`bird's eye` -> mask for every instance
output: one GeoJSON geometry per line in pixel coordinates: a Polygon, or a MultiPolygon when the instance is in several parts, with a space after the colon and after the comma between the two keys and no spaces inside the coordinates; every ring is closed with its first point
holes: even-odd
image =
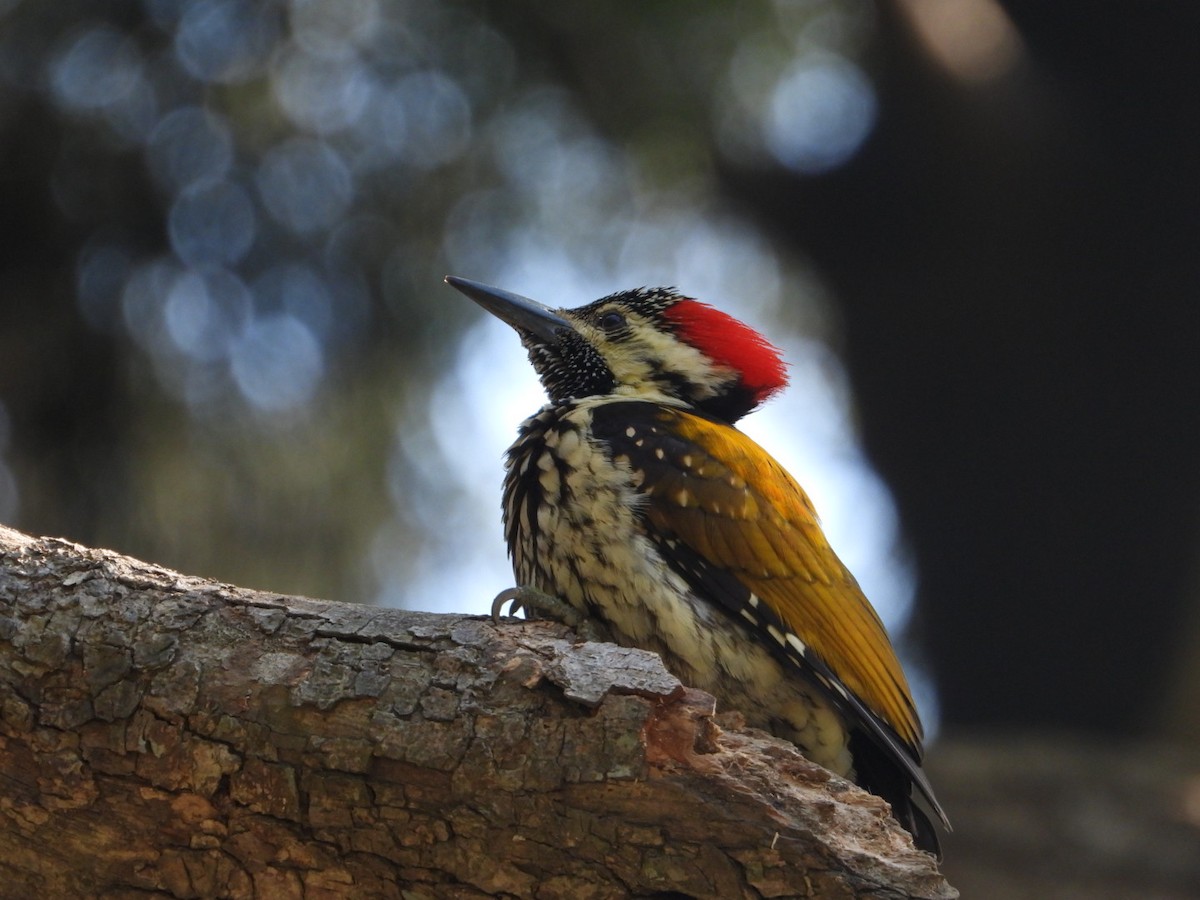
{"type": "Polygon", "coordinates": [[[610,311],[601,316],[598,323],[602,329],[609,333],[615,332],[623,328],[626,324],[626,319],[620,312],[610,311]]]}

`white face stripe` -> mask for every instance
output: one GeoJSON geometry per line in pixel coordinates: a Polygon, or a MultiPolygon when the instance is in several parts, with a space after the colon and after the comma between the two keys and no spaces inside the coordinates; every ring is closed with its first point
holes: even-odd
{"type": "Polygon", "coordinates": [[[616,383],[615,394],[630,398],[649,398],[664,393],[664,373],[684,374],[693,387],[689,400],[700,401],[714,397],[736,380],[738,374],[729,366],[717,363],[697,349],[641,315],[623,310],[630,328],[622,340],[614,341],[601,329],[567,311],[563,313],[586,341],[594,346],[604,359],[616,383]]]}

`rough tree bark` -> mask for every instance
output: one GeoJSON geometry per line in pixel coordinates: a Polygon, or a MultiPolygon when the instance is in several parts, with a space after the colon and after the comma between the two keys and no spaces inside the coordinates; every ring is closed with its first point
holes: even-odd
{"type": "Polygon", "coordinates": [[[54,539],[35,539],[0,526],[0,895],[7,897],[479,897],[596,898],[652,895],[735,898],[767,896],[952,898],[957,894],[887,815],[885,803],[804,760],[791,745],[712,717],[712,697],[680,686],[653,654],[572,640],[562,627],[545,623],[494,625],[485,618],[383,610],[244,590],[54,539]]]}

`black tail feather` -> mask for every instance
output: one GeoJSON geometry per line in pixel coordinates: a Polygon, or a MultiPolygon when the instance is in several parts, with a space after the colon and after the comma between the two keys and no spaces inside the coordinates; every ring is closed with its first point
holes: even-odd
{"type": "Polygon", "coordinates": [[[926,812],[918,806],[912,795],[913,781],[908,772],[864,732],[857,732],[851,737],[850,748],[855,766],[857,784],[887,801],[892,809],[893,817],[912,835],[915,846],[941,860],[942,854],[938,832],[926,812]]]}

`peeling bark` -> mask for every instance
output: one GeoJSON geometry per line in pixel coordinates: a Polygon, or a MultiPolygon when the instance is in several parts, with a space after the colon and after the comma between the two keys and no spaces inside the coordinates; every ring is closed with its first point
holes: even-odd
{"type": "Polygon", "coordinates": [[[34,539],[0,526],[0,895],[15,897],[468,897],[613,898],[668,892],[689,897],[955,897],[929,856],[915,850],[882,801],[804,760],[792,745],[714,718],[712,697],[681,686],[651,653],[573,640],[562,626],[385,610],[250,591],[53,539],[34,539]]]}

